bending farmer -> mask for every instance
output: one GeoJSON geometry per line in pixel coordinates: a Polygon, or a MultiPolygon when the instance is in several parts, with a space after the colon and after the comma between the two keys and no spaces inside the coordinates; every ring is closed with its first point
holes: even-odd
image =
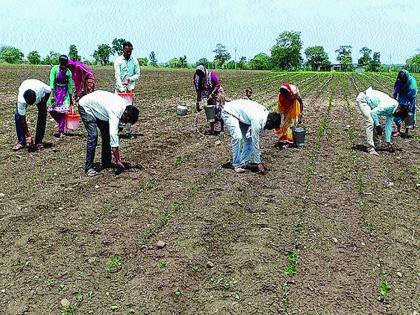
{"type": "Polygon", "coordinates": [[[255,101],[241,99],[226,103],[222,112],[222,117],[228,129],[231,136],[232,152],[232,162],[235,172],[242,173],[246,171],[245,167],[252,162],[258,164],[258,168],[261,174],[265,172],[265,167],[260,158],[260,133],[265,129],[271,130],[280,126],[281,122],[281,116],[279,113],[269,112],[266,108],[255,101]],[[250,134],[247,133],[250,128],[250,134]]]}
{"type": "MultiPolygon", "coordinates": [[[[397,78],[394,85],[394,97],[402,107],[406,107],[409,116],[413,116],[411,122],[406,123],[406,129],[405,133],[408,134],[408,129],[413,128],[416,123],[416,106],[417,84],[415,78],[409,74],[407,70],[403,70],[398,73],[397,78]]],[[[398,136],[400,135],[402,119],[396,117],[394,120],[397,126],[397,131],[393,136],[398,136]]]]}
{"type": "Polygon", "coordinates": [[[38,150],[43,149],[43,138],[45,133],[47,112],[47,102],[51,93],[51,88],[47,85],[40,81],[35,79],[30,79],[22,82],[19,88],[17,106],[15,116],[15,122],[18,141],[14,146],[12,150],[17,151],[23,148],[27,145],[32,145],[32,138],[27,125],[26,116],[27,106],[30,105],[36,104],[38,109],[38,115],[36,128],[35,145],[38,150]]]}
{"type": "Polygon", "coordinates": [[[301,98],[299,88],[296,86],[285,82],[281,84],[278,97],[278,112],[283,114],[283,123],[281,127],[275,130],[275,134],[279,137],[279,144],[283,146],[284,148],[294,143],[292,128],[301,123],[301,119],[303,110],[303,102],[301,98]]]}
{"type": "Polygon", "coordinates": [[[97,128],[99,128],[102,139],[102,162],[101,169],[112,167],[111,160],[111,152],[114,157],[115,163],[119,168],[124,169],[124,165],[121,160],[120,156],[119,147],[118,126],[120,122],[133,124],[137,122],[139,113],[138,109],[131,105],[126,106],[126,101],[118,95],[110,92],[98,90],[87,95],[81,98],[79,102],[79,112],[87,131],[87,148],[85,168],[85,172],[87,176],[94,176],[98,174],[94,167],[94,158],[98,135],[97,128]]]}

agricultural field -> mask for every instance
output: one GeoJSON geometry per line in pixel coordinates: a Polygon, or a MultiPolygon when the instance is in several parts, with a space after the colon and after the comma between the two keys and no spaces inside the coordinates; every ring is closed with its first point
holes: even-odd
{"type": "MultiPolygon", "coordinates": [[[[85,137],[83,127],[61,141],[53,138],[54,122],[49,120],[45,140],[53,144],[52,148],[33,153],[23,150],[16,153],[10,150],[16,139],[13,115],[18,85],[23,79],[36,78],[47,82],[49,67],[1,66],[0,107],[1,112],[0,135],[0,237],[0,314],[416,314],[420,312],[419,257],[420,131],[416,128],[409,139],[395,138],[396,153],[381,152],[378,158],[355,149],[364,139],[363,122],[355,106],[356,94],[370,86],[392,94],[395,73],[347,73],[218,71],[229,99],[239,98],[247,85],[253,87],[255,100],[269,107],[275,106],[279,84],[285,80],[300,85],[305,108],[304,119],[308,139],[305,148],[279,150],[272,132],[265,132],[262,138],[262,158],[269,170],[264,176],[251,173],[237,174],[220,166],[230,160],[230,140],[227,133],[217,136],[202,136],[205,125],[204,113],[177,117],[174,110],[178,102],[184,102],[194,109],[193,71],[144,70],[136,92],[136,99],[142,117],[134,129],[138,136],[132,140],[122,139],[121,148],[123,159],[132,163],[135,167],[117,176],[111,169],[94,178],[84,178],[85,137]],[[167,243],[161,250],[156,246],[159,240],[167,243]]],[[[113,69],[104,67],[95,69],[99,89],[113,90],[113,69]]],[[[36,110],[29,108],[30,129],[34,130],[36,110]]]]}

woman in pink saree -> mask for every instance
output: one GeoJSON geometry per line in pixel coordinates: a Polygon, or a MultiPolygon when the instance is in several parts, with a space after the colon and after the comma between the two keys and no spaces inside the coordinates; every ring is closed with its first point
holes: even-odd
{"type": "Polygon", "coordinates": [[[78,101],[81,97],[94,91],[96,83],[95,81],[94,74],[90,67],[79,61],[69,59],[68,63],[68,67],[72,74],[72,78],[74,82],[74,95],[75,101],[78,101]]]}

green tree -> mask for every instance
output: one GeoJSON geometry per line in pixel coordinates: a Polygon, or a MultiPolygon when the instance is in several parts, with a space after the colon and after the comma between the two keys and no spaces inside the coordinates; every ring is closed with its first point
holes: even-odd
{"type": "Polygon", "coordinates": [[[208,59],[204,58],[200,58],[195,64],[196,67],[200,65],[202,65],[207,68],[209,68],[210,64],[210,61],[208,59]]]}
{"type": "Polygon", "coordinates": [[[359,66],[363,66],[366,69],[364,70],[368,70],[370,69],[370,65],[372,61],[372,56],[371,58],[372,50],[367,47],[362,47],[360,50],[361,56],[358,60],[358,64],[359,66]]]}
{"type": "Polygon", "coordinates": [[[143,58],[138,58],[139,65],[142,66],[147,66],[149,62],[147,57],[141,57],[143,58]]]}
{"type": "Polygon", "coordinates": [[[225,64],[225,68],[228,69],[235,69],[235,64],[236,64],[234,60],[231,60],[226,63],[225,64]]]}
{"type": "Polygon", "coordinates": [[[154,51],[152,51],[149,56],[150,64],[151,66],[156,67],[158,66],[157,61],[157,59],[154,51]]]}
{"type": "Polygon", "coordinates": [[[99,44],[97,50],[95,50],[93,54],[93,58],[95,59],[96,63],[100,63],[101,65],[105,65],[109,64],[109,59],[112,52],[112,48],[107,44],[99,44]]]}
{"type": "Polygon", "coordinates": [[[216,48],[213,52],[216,54],[214,58],[214,61],[217,66],[221,68],[231,57],[230,53],[227,50],[225,46],[220,43],[219,42],[216,46],[216,48]]]}
{"type": "Polygon", "coordinates": [[[4,46],[0,48],[0,62],[13,63],[11,64],[21,63],[23,60],[24,54],[17,48],[10,46],[4,46]]]}
{"type": "Polygon", "coordinates": [[[380,70],[381,66],[380,56],[380,52],[375,52],[374,51],[372,60],[370,61],[369,68],[370,71],[376,72],[380,70]]]}
{"type": "Polygon", "coordinates": [[[323,68],[329,67],[331,63],[330,63],[328,55],[322,46],[312,46],[314,47],[309,47],[305,49],[305,53],[307,61],[306,62],[307,66],[308,66],[314,71],[319,71],[323,68]]]}
{"type": "Polygon", "coordinates": [[[171,68],[177,68],[179,63],[179,59],[175,57],[171,59],[168,62],[168,66],[171,68]]]}
{"type": "Polygon", "coordinates": [[[276,40],[276,44],[272,47],[271,52],[271,57],[274,67],[284,70],[288,70],[297,69],[301,66],[303,59],[301,55],[301,51],[303,43],[300,37],[301,32],[289,31],[285,31],[279,35],[279,36],[276,40]]]}
{"type": "Polygon", "coordinates": [[[184,56],[181,56],[178,60],[178,65],[176,65],[180,68],[187,68],[188,66],[187,58],[184,54],[184,56]]]}
{"type": "Polygon", "coordinates": [[[237,65],[238,68],[242,70],[246,69],[248,68],[248,64],[247,59],[245,56],[242,56],[239,61],[237,65]]]}
{"type": "Polygon", "coordinates": [[[410,67],[420,67],[420,54],[417,54],[412,57],[406,60],[406,65],[410,67]]]}
{"type": "Polygon", "coordinates": [[[80,61],[82,56],[78,55],[78,51],[76,46],[77,45],[74,44],[70,45],[69,49],[69,53],[68,55],[70,59],[80,61]]]}
{"type": "Polygon", "coordinates": [[[41,56],[38,51],[32,51],[28,53],[27,58],[29,63],[32,64],[40,64],[41,62],[41,56]]]}
{"type": "Polygon", "coordinates": [[[352,62],[352,57],[351,52],[352,46],[348,45],[342,45],[334,52],[338,53],[337,59],[340,63],[342,67],[342,71],[352,71],[354,70],[352,62]]]}
{"type": "Polygon", "coordinates": [[[112,41],[112,52],[110,52],[114,55],[116,54],[121,55],[123,51],[123,47],[122,46],[126,40],[122,38],[114,38],[112,41]]]}
{"type": "Polygon", "coordinates": [[[50,65],[55,65],[59,63],[59,59],[60,53],[52,51],[51,50],[47,56],[46,56],[42,62],[43,64],[50,65]]]}
{"type": "Polygon", "coordinates": [[[272,62],[270,57],[265,53],[259,53],[251,59],[249,63],[252,70],[267,70],[272,69],[272,62]]]}

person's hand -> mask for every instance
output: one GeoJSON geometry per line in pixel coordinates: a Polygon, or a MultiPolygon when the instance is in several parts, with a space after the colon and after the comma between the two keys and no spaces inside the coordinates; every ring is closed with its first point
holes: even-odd
{"type": "Polygon", "coordinates": [[[115,161],[117,168],[121,170],[125,170],[126,168],[123,162],[121,161],[123,160],[117,160],[119,161],[115,161]]]}
{"type": "Polygon", "coordinates": [[[299,115],[298,120],[298,124],[299,126],[302,122],[302,115],[299,115]]]}
{"type": "Polygon", "coordinates": [[[196,102],[196,111],[199,112],[203,109],[200,107],[200,103],[198,102],[196,102]]]}
{"type": "Polygon", "coordinates": [[[382,134],[382,126],[379,125],[375,127],[375,128],[377,135],[381,136],[382,134]]]}
{"type": "Polygon", "coordinates": [[[260,174],[265,174],[266,170],[265,165],[263,163],[259,163],[258,165],[258,169],[260,174]]]}
{"type": "Polygon", "coordinates": [[[392,143],[391,142],[387,142],[385,145],[386,150],[389,152],[395,152],[395,149],[392,143]]]}
{"type": "Polygon", "coordinates": [[[29,146],[33,145],[33,140],[31,136],[27,136],[26,139],[26,144],[29,146]]]}

